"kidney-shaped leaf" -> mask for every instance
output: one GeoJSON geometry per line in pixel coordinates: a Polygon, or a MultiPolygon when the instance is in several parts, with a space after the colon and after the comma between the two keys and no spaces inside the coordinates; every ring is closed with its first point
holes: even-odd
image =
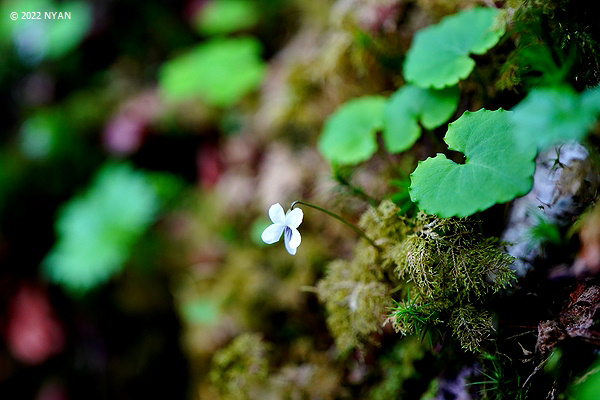
{"type": "Polygon", "coordinates": [[[475,63],[468,54],[483,54],[497,43],[504,33],[504,27],[499,21],[500,10],[490,8],[476,8],[467,10],[445,18],[438,24],[428,27],[416,33],[411,47],[408,52],[404,66],[404,76],[410,82],[421,87],[430,87],[441,88],[455,84],[469,75],[474,67],[475,63]]]}
{"type": "Polygon", "coordinates": [[[383,138],[387,148],[392,153],[401,152],[411,147],[420,136],[421,130],[418,121],[427,129],[433,129],[441,125],[449,119],[456,110],[459,99],[459,87],[454,86],[440,90],[432,89],[424,89],[411,85],[405,85],[392,95],[385,108],[383,138]]]}
{"type": "Polygon", "coordinates": [[[383,112],[387,98],[380,96],[369,96],[351,100],[345,103],[330,116],[325,123],[323,132],[319,140],[318,147],[325,158],[331,162],[341,164],[355,164],[369,159],[377,150],[376,132],[382,128],[383,122],[383,112]]]}
{"type": "Polygon", "coordinates": [[[535,149],[522,150],[515,142],[509,117],[510,112],[502,110],[492,111],[480,110],[476,112],[466,112],[457,120],[449,125],[448,131],[444,139],[451,150],[459,151],[465,154],[466,160],[464,164],[458,164],[448,159],[442,154],[420,162],[416,169],[411,175],[410,195],[412,200],[417,203],[422,210],[443,217],[459,216],[463,217],[488,208],[494,204],[508,201],[529,191],[532,184],[532,178],[535,168],[535,149]]]}
{"type": "Polygon", "coordinates": [[[514,108],[511,119],[515,127],[514,133],[517,143],[523,148],[533,147],[542,150],[557,142],[571,140],[579,140],[583,139],[596,120],[600,107],[600,93],[597,88],[589,90],[580,95],[568,86],[541,88],[532,90],[525,99],[514,108]]]}

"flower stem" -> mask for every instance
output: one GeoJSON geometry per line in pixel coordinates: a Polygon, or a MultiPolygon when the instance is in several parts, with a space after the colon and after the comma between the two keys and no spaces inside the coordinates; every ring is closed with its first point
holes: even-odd
{"type": "Polygon", "coordinates": [[[378,251],[381,251],[381,248],[359,228],[342,217],[328,210],[316,205],[302,201],[294,201],[291,205],[290,209],[293,210],[296,205],[299,204],[307,206],[313,208],[322,212],[342,222],[352,229],[360,236],[363,238],[372,246],[378,251]]]}

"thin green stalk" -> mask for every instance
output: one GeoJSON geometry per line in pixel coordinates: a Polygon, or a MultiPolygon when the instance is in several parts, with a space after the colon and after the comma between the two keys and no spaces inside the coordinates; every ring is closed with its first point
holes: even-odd
{"type": "Polygon", "coordinates": [[[359,228],[348,221],[342,217],[328,210],[316,205],[302,201],[294,201],[291,205],[290,209],[293,210],[296,205],[299,204],[307,206],[323,212],[328,215],[342,222],[352,229],[360,236],[363,238],[372,246],[378,251],[381,251],[381,248],[359,228]]]}

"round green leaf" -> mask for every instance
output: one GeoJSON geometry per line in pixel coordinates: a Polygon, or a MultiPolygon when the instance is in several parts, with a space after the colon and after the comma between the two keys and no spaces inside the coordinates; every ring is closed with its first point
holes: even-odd
{"type": "Polygon", "coordinates": [[[232,105],[243,96],[257,87],[261,83],[266,70],[264,62],[260,59],[261,45],[255,38],[245,38],[225,39],[221,38],[209,40],[189,52],[164,64],[159,74],[159,84],[168,98],[174,100],[183,100],[195,96],[199,96],[212,105],[220,107],[227,107],[232,105]]]}
{"type": "Polygon", "coordinates": [[[383,122],[383,112],[387,98],[380,96],[369,96],[351,100],[345,103],[329,117],[325,123],[323,132],[318,144],[319,149],[325,158],[333,163],[344,164],[355,164],[369,159],[375,152],[377,148],[376,137],[376,132],[382,128],[383,122]]]}
{"type": "Polygon", "coordinates": [[[463,217],[488,208],[494,204],[508,201],[529,191],[532,184],[532,178],[535,168],[535,149],[522,150],[515,142],[509,117],[510,112],[502,110],[493,111],[481,110],[476,112],[466,112],[457,120],[449,125],[448,131],[444,139],[450,149],[462,152],[466,157],[466,164],[458,164],[448,159],[442,154],[420,162],[416,169],[411,175],[410,195],[412,200],[417,203],[422,210],[443,217],[459,216],[463,217]]]}
{"type": "Polygon", "coordinates": [[[525,99],[514,108],[511,118],[515,127],[514,134],[517,141],[521,148],[533,147],[542,150],[557,142],[571,140],[579,140],[583,139],[596,120],[599,110],[600,97],[596,89],[587,91],[581,96],[568,86],[541,88],[532,90],[525,99]]]}
{"type": "Polygon", "coordinates": [[[439,23],[426,28],[416,33],[411,47],[407,54],[404,66],[404,76],[410,82],[421,87],[430,87],[441,88],[458,83],[462,79],[466,78],[471,72],[475,65],[469,54],[483,54],[497,43],[505,31],[499,20],[500,11],[492,8],[473,8],[445,18],[439,23]]]}
{"type": "Polygon", "coordinates": [[[459,87],[454,86],[440,90],[432,89],[424,89],[411,85],[405,85],[392,95],[385,108],[384,115],[384,125],[383,138],[387,148],[392,153],[401,152],[411,147],[420,136],[421,130],[418,121],[427,129],[434,129],[448,120],[457,109],[459,98],[459,87]]]}

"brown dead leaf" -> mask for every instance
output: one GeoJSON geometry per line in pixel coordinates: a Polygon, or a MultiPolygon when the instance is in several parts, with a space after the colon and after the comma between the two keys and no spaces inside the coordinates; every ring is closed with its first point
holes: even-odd
{"type": "Polygon", "coordinates": [[[600,286],[584,282],[578,284],[576,288],[570,295],[570,300],[568,305],[559,313],[558,317],[553,320],[541,321],[538,326],[538,338],[536,347],[542,354],[546,354],[552,350],[559,342],[569,338],[579,338],[591,343],[600,344],[600,333],[591,329],[594,325],[594,317],[600,305],[600,286]]]}

